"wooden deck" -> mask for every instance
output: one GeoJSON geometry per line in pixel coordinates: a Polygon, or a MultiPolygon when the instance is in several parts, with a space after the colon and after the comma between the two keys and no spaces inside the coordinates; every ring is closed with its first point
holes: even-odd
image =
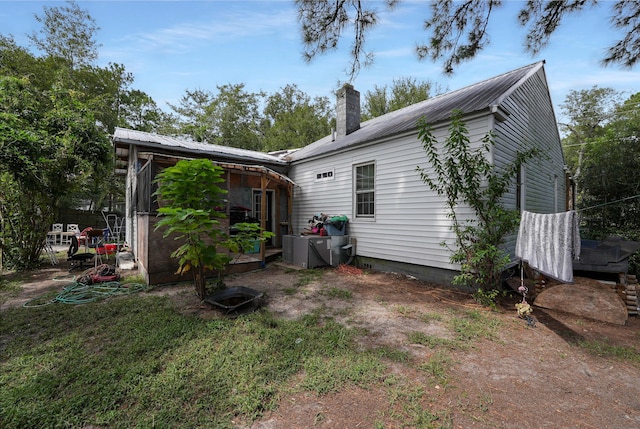
{"type": "MultiPolygon", "coordinates": [[[[228,266],[225,274],[235,274],[264,268],[264,265],[259,258],[259,253],[255,254],[243,254],[238,258],[234,258],[228,266]]],[[[282,248],[267,248],[265,251],[265,263],[274,261],[282,256],[282,248]]]]}

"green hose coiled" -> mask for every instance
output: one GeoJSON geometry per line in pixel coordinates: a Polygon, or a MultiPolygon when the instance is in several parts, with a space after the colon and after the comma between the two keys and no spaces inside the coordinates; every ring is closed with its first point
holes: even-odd
{"type": "Polygon", "coordinates": [[[145,289],[146,285],[132,283],[132,284],[121,285],[119,282],[112,281],[103,283],[88,285],[80,283],[75,283],[64,288],[55,298],[56,302],[68,304],[83,304],[103,299],[114,296],[122,295],[126,295],[139,292],[145,289]]]}
{"type": "Polygon", "coordinates": [[[85,304],[108,298],[114,296],[127,295],[145,290],[147,285],[138,283],[130,283],[122,284],[116,281],[113,281],[89,285],[75,281],[67,285],[54,298],[43,303],[36,303],[40,298],[35,298],[23,304],[23,307],[37,307],[58,302],[66,304],[85,304]]]}

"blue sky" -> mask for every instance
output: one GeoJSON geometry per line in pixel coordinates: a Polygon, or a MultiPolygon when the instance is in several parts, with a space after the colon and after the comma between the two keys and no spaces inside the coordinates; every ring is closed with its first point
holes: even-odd
{"type": "MultiPolygon", "coordinates": [[[[302,45],[293,0],[269,1],[78,1],[80,7],[88,11],[100,28],[96,38],[101,45],[98,64],[121,63],[136,78],[133,87],[149,94],[161,108],[167,109],[167,102],[177,103],[186,90],[201,89],[215,91],[217,85],[245,83],[247,91],[275,93],[288,84],[295,84],[309,96],[325,96],[334,99],[333,92],[346,78],[351,38],[344,38],[338,51],[317,58],[308,65],[302,59],[302,45]]],[[[562,120],[559,107],[570,90],[588,89],[596,85],[625,92],[626,97],[640,90],[640,66],[630,70],[615,66],[604,68],[599,63],[607,47],[620,37],[609,25],[610,5],[603,1],[597,8],[566,20],[553,37],[548,47],[534,58],[522,51],[524,33],[515,20],[522,1],[505,1],[506,6],[495,17],[490,28],[491,45],[473,60],[460,65],[453,76],[442,75],[440,65],[427,60],[419,61],[413,50],[416,44],[428,40],[422,23],[429,14],[429,1],[405,1],[391,12],[384,11],[383,2],[372,2],[381,9],[381,24],[368,37],[367,48],[376,55],[373,66],[362,70],[352,85],[364,95],[376,86],[391,85],[394,79],[409,77],[434,83],[444,90],[453,90],[540,60],[546,60],[547,77],[558,120],[562,120]]],[[[43,5],[64,5],[63,1],[0,1],[0,34],[13,35],[20,46],[29,46],[26,35],[40,28],[33,14],[43,15],[43,5]]]]}

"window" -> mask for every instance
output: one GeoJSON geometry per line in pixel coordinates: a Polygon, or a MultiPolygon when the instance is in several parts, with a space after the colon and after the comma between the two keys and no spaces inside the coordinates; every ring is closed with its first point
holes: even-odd
{"type": "Polygon", "coordinates": [[[315,173],[315,180],[317,181],[332,180],[334,179],[334,169],[315,173]]]}
{"type": "Polygon", "coordinates": [[[355,166],[354,175],[355,173],[355,186],[354,190],[355,194],[355,217],[360,218],[373,218],[375,214],[375,163],[369,163],[367,164],[359,165],[355,166]]]}

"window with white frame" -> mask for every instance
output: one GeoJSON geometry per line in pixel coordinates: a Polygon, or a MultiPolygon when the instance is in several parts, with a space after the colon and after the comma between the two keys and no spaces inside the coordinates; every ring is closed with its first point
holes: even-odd
{"type": "Polygon", "coordinates": [[[355,216],[357,218],[374,218],[375,214],[375,164],[374,162],[354,166],[354,186],[355,216]]]}

